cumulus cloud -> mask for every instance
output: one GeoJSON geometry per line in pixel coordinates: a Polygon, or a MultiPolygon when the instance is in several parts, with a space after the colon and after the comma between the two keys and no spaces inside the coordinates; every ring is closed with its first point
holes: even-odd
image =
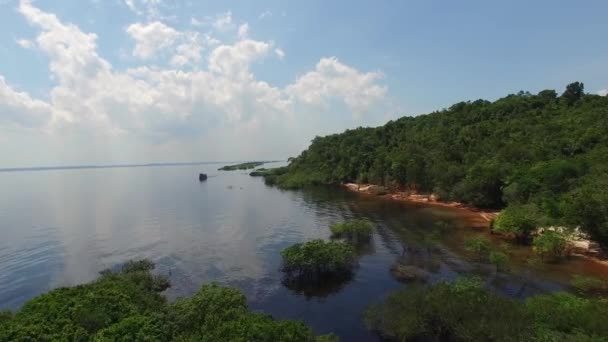
{"type": "MultiPolygon", "coordinates": [[[[370,109],[386,95],[386,88],[380,84],[382,75],[377,72],[362,72],[341,62],[336,57],[322,58],[314,69],[297,78],[293,83],[284,87],[278,87],[257,78],[251,70],[252,64],[274,53],[281,58],[285,54],[270,41],[259,41],[241,35],[241,39],[231,44],[218,42],[206,34],[179,31],[157,21],[146,24],[135,23],[127,28],[127,32],[137,42],[132,54],[143,59],[151,58],[162,49],[170,49],[169,65],[165,67],[144,65],[119,71],[97,53],[97,35],[84,32],[72,24],[63,22],[53,14],[41,11],[28,1],[22,0],[18,10],[38,32],[33,45],[48,57],[50,73],[55,83],[50,91],[47,102],[35,99],[26,93],[17,91],[0,78],[0,121],[27,127],[45,127],[50,132],[62,137],[67,131],[86,136],[88,131],[98,135],[122,136],[172,146],[185,137],[199,137],[218,152],[241,157],[263,148],[295,152],[305,146],[311,136],[319,133],[320,122],[314,121],[312,117],[320,115],[317,107],[337,102],[344,104],[348,112],[357,115],[370,109]],[[186,71],[178,68],[189,63],[198,63],[202,66],[186,71]],[[238,141],[242,143],[218,146],[217,140],[238,141]],[[203,46],[209,49],[206,58],[200,53],[203,46]]],[[[327,118],[323,118],[323,129],[330,129],[327,118]]]]}
{"type": "Polygon", "coordinates": [[[27,93],[17,91],[7,84],[3,76],[0,75],[0,123],[4,122],[6,124],[16,125],[29,128],[44,126],[52,117],[51,106],[42,101],[31,98],[27,93]]]}
{"type": "Polygon", "coordinates": [[[158,51],[173,45],[180,35],[176,30],[158,21],[155,21],[148,24],[135,23],[129,26],[125,31],[137,42],[133,51],[133,56],[144,59],[150,58],[158,51]]]}
{"type": "Polygon", "coordinates": [[[285,53],[282,49],[278,48],[275,49],[275,54],[280,58],[278,59],[283,59],[285,57],[285,53]]]}
{"type": "Polygon", "coordinates": [[[598,91],[598,95],[603,96],[608,96],[608,89],[603,89],[598,91]]]}
{"type": "Polygon", "coordinates": [[[380,73],[374,72],[363,73],[342,63],[335,57],[330,58],[322,58],[318,63],[314,71],[311,71],[298,78],[295,83],[287,87],[286,92],[294,98],[307,104],[312,104],[316,105],[326,103],[328,99],[336,97],[342,99],[349,108],[357,112],[363,111],[372,104],[385,96],[387,88],[376,83],[382,76],[380,73]]]}

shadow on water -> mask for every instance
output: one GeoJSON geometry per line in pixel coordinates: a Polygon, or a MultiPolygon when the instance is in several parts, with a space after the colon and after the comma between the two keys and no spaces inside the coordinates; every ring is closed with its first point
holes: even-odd
{"type": "Polygon", "coordinates": [[[301,277],[295,277],[287,275],[284,276],[281,282],[284,286],[295,294],[303,296],[308,299],[315,298],[324,298],[341,291],[348,284],[353,280],[353,272],[347,272],[338,275],[313,279],[301,277]]]}

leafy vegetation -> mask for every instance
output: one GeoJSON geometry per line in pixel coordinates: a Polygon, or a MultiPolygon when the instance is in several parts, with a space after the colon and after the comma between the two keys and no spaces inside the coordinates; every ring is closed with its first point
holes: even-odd
{"type": "Polygon", "coordinates": [[[556,260],[561,258],[565,256],[567,247],[567,243],[566,234],[556,231],[549,230],[544,232],[533,239],[533,246],[534,252],[538,254],[542,259],[548,258],[552,260],[556,260]]]}
{"type": "Polygon", "coordinates": [[[313,139],[312,144],[290,163],[288,167],[270,175],[267,179],[268,183],[287,188],[295,188],[313,184],[333,184],[351,182],[379,184],[393,190],[400,189],[437,194],[442,200],[454,200],[480,207],[508,209],[506,217],[497,220],[497,229],[507,232],[522,242],[530,242],[530,232],[540,223],[555,226],[580,227],[599,242],[608,245],[608,137],[608,97],[585,94],[583,83],[569,84],[561,96],[551,89],[534,94],[522,91],[491,102],[483,100],[457,103],[447,109],[415,117],[404,117],[377,128],[357,128],[346,132],[313,139]]]}
{"type": "Polygon", "coordinates": [[[227,171],[242,170],[246,170],[255,168],[264,164],[268,162],[247,162],[245,163],[237,164],[224,166],[218,169],[220,171],[227,171]]]}
{"type": "Polygon", "coordinates": [[[370,221],[364,220],[354,220],[346,222],[337,223],[330,226],[331,238],[336,239],[344,239],[348,241],[356,244],[357,243],[366,242],[370,240],[372,236],[373,227],[370,221]]]}
{"type": "Polygon", "coordinates": [[[577,293],[588,296],[593,295],[597,296],[601,295],[605,296],[608,295],[608,280],[587,276],[575,275],[571,281],[571,285],[577,293]]]}
{"type": "Polygon", "coordinates": [[[465,341],[593,341],[605,340],[608,336],[608,326],[603,322],[608,310],[606,301],[598,299],[585,299],[564,293],[541,295],[529,298],[524,303],[499,296],[485,289],[480,281],[473,279],[461,279],[452,284],[440,283],[429,287],[413,286],[390,295],[382,302],[371,306],[366,312],[365,319],[368,326],[386,338],[399,341],[422,339],[465,341]]]}
{"type": "Polygon", "coordinates": [[[478,261],[483,261],[488,259],[489,254],[492,250],[492,246],[490,242],[487,238],[480,236],[475,236],[477,237],[470,238],[465,241],[465,249],[476,257],[478,261]]]}
{"type": "Polygon", "coordinates": [[[165,277],[151,274],[154,264],[146,260],[127,263],[117,271],[106,270],[95,282],[73,287],[56,289],[30,300],[16,313],[0,312],[0,341],[215,341],[332,341],[332,336],[316,337],[302,322],[273,320],[270,316],[254,313],[247,309],[245,297],[238,290],[213,284],[205,285],[192,297],[181,299],[170,305],[160,293],[170,285],[165,277]]]}
{"type": "Polygon", "coordinates": [[[313,280],[322,280],[320,279],[350,274],[356,261],[355,251],[350,245],[342,242],[329,241],[328,242],[318,239],[303,243],[299,243],[284,249],[281,253],[283,260],[283,269],[291,278],[313,280]]]}
{"type": "Polygon", "coordinates": [[[504,270],[508,269],[509,265],[509,257],[506,253],[499,251],[494,250],[489,253],[488,260],[491,264],[495,265],[496,269],[499,270],[504,270]]]}

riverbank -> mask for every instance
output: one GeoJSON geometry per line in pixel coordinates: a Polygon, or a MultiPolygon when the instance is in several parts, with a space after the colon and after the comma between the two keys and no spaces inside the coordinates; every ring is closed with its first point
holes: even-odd
{"type": "Polygon", "coordinates": [[[472,227],[477,228],[489,228],[491,223],[498,215],[499,211],[482,210],[459,202],[452,201],[448,202],[442,201],[435,194],[421,194],[410,192],[389,192],[383,187],[371,184],[344,183],[344,187],[350,191],[368,195],[372,195],[388,199],[424,205],[444,207],[462,210],[465,213],[471,218],[472,227]]]}
{"type": "MultiPolygon", "coordinates": [[[[439,199],[439,197],[433,194],[420,194],[412,192],[390,192],[381,186],[370,184],[344,183],[344,186],[347,190],[366,195],[374,196],[386,199],[427,206],[432,206],[456,209],[460,211],[471,228],[478,229],[489,229],[492,221],[499,215],[500,211],[493,211],[480,209],[455,201],[446,202],[439,199]]],[[[578,236],[568,241],[570,250],[570,256],[582,258],[598,267],[603,268],[603,274],[608,276],[608,259],[597,243],[591,240],[578,236]]]]}

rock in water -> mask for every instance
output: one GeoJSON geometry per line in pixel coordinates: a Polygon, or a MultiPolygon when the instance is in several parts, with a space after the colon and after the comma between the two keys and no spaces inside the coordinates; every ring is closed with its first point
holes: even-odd
{"type": "Polygon", "coordinates": [[[203,173],[200,173],[199,176],[199,181],[206,181],[207,179],[207,175],[203,173]]]}

